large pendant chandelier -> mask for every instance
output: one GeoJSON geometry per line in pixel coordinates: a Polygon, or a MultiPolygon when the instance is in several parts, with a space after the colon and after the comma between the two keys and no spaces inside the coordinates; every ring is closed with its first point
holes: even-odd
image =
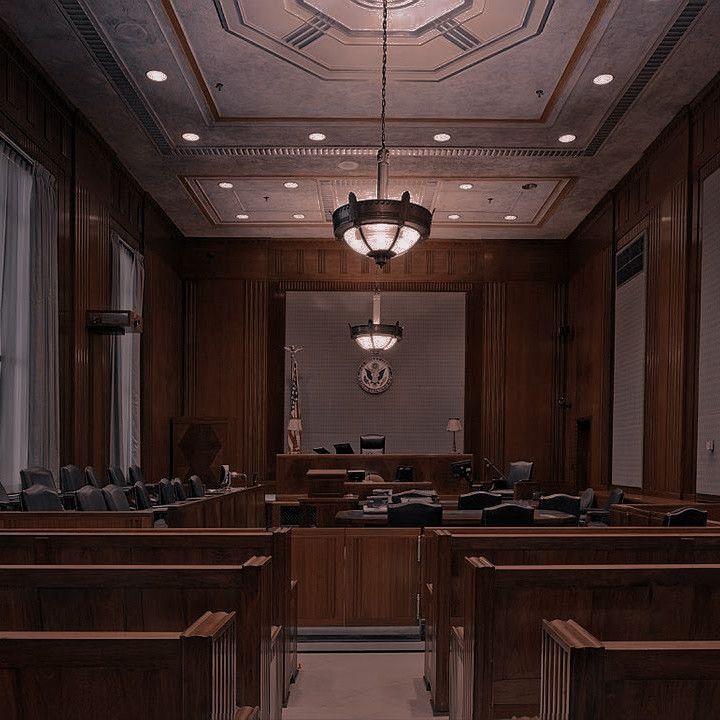
{"type": "Polygon", "coordinates": [[[405,190],[400,201],[387,198],[389,152],[386,147],[386,131],[387,41],[387,0],[383,0],[382,41],[381,144],[377,156],[378,167],[376,199],[358,200],[354,193],[349,193],[349,202],[335,210],[333,214],[334,235],[339,241],[343,241],[355,251],[372,259],[381,267],[391,259],[407,252],[419,241],[429,237],[432,218],[432,213],[423,206],[410,202],[410,194],[405,190]]]}
{"type": "Polygon", "coordinates": [[[363,350],[374,352],[389,350],[403,337],[403,329],[399,322],[393,325],[380,323],[380,291],[376,290],[373,296],[373,315],[367,324],[362,325],[350,326],[351,337],[363,350]]]}

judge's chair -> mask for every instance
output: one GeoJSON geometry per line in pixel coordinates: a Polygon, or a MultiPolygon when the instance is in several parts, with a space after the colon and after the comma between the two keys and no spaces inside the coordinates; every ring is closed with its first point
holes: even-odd
{"type": "Polygon", "coordinates": [[[368,434],[360,436],[360,454],[385,454],[385,435],[368,434]]]}

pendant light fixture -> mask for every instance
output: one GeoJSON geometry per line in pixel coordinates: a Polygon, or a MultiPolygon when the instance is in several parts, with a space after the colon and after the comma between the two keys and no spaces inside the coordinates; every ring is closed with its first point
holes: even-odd
{"type": "Polygon", "coordinates": [[[399,322],[395,324],[382,324],[380,318],[380,292],[377,288],[373,295],[373,316],[365,325],[350,326],[351,338],[364,350],[374,352],[388,350],[401,340],[403,335],[403,329],[399,322]]]}
{"type": "Polygon", "coordinates": [[[410,202],[410,194],[405,190],[400,201],[387,198],[389,152],[386,145],[387,34],[388,1],[383,0],[382,21],[381,146],[377,154],[377,180],[376,199],[358,200],[354,193],[350,193],[348,203],[336,209],[333,214],[334,236],[340,241],[344,241],[351,249],[372,259],[381,267],[392,258],[407,252],[419,241],[429,237],[432,218],[432,213],[423,206],[410,202]]]}

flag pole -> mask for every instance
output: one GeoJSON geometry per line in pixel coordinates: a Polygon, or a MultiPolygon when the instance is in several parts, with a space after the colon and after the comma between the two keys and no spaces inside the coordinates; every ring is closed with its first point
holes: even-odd
{"type": "Polygon", "coordinates": [[[300,346],[290,345],[284,348],[290,353],[290,408],[289,417],[287,425],[287,448],[289,454],[300,454],[302,451],[302,424],[299,395],[299,380],[297,360],[296,355],[304,349],[300,346]]]}

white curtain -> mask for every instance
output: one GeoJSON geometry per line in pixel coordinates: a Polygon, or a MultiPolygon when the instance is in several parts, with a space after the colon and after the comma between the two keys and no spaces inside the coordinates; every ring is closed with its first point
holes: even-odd
{"type": "Polygon", "coordinates": [[[29,420],[30,288],[30,222],[33,170],[31,164],[0,140],[0,480],[9,492],[16,491],[20,485],[19,470],[28,465],[29,420]]]}
{"type": "Polygon", "coordinates": [[[19,490],[19,470],[29,465],[39,465],[49,468],[57,475],[59,463],[58,300],[57,256],[57,192],[54,178],[41,166],[32,164],[0,139],[0,480],[8,491],[19,490]]]}
{"type": "MultiPolygon", "coordinates": [[[[112,375],[110,452],[111,464],[120,467],[125,471],[133,464],[140,465],[141,453],[141,413],[140,394],[141,378],[140,355],[140,334],[131,333],[112,337],[112,375]]],[[[112,310],[132,310],[141,315],[143,307],[144,264],[142,255],[125,243],[117,233],[112,232],[112,310]]]]}

